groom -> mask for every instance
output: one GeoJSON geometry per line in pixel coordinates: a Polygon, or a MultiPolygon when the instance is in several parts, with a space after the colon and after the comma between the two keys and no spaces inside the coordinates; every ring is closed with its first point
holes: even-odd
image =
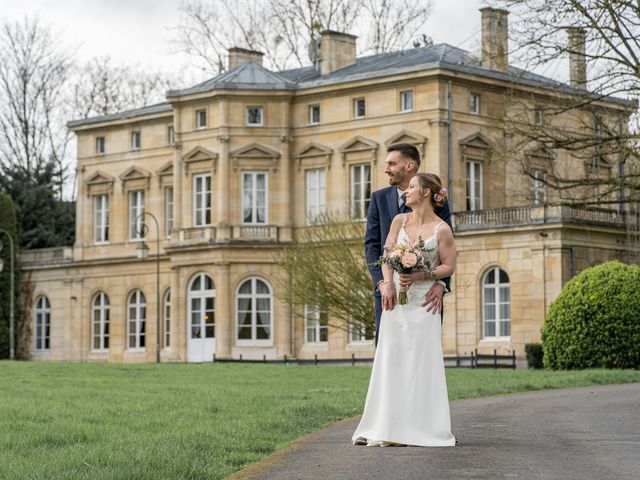
{"type": "MultiPolygon", "coordinates": [[[[406,197],[404,193],[411,179],[418,172],[420,165],[420,154],[414,145],[403,143],[391,144],[387,149],[387,157],[385,167],[385,172],[389,177],[390,186],[373,192],[368,212],[365,240],[365,253],[373,284],[375,297],[376,345],[378,341],[380,322],[382,312],[381,297],[381,289],[383,279],[381,267],[373,265],[383,254],[383,249],[393,218],[399,213],[406,213],[412,210],[406,206],[406,197]]],[[[434,313],[442,312],[442,298],[445,291],[449,291],[450,278],[436,282],[425,296],[423,306],[428,306],[428,310],[434,313]]],[[[451,227],[449,205],[446,201],[443,206],[436,208],[435,213],[451,227]]]]}

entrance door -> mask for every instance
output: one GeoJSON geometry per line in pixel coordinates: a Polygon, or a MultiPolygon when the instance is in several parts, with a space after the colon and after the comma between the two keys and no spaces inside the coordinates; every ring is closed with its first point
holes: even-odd
{"type": "Polygon", "coordinates": [[[188,293],[187,352],[187,362],[212,362],[215,351],[215,291],[213,280],[209,276],[204,273],[199,273],[193,279],[190,285],[188,293]]]}

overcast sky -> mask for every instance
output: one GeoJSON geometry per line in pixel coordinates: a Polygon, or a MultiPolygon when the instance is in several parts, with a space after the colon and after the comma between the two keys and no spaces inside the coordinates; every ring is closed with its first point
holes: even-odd
{"type": "MultiPolygon", "coordinates": [[[[183,55],[173,53],[169,40],[174,35],[172,28],[177,25],[179,14],[178,10],[179,0],[0,0],[0,18],[16,20],[26,15],[37,14],[42,20],[61,32],[68,43],[79,46],[77,57],[82,60],[98,56],[110,55],[116,63],[149,66],[177,72],[188,61],[183,55]]],[[[471,49],[479,44],[480,34],[480,14],[478,10],[483,6],[483,0],[434,0],[434,8],[426,30],[436,43],[444,42],[464,48],[471,49]]]]}

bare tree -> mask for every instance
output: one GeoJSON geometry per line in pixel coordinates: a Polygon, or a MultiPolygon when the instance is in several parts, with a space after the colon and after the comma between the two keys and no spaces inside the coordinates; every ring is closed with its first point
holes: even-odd
{"type": "Polygon", "coordinates": [[[232,4],[218,0],[194,0],[182,2],[180,8],[182,15],[174,41],[177,48],[198,60],[202,69],[209,74],[216,74],[225,70],[226,50],[234,45],[264,52],[266,65],[277,70],[306,66],[312,64],[314,45],[323,30],[334,30],[359,35],[363,40],[360,45],[360,53],[382,53],[406,47],[416,38],[424,40],[423,29],[431,10],[431,0],[280,0],[241,0],[232,4]]]}
{"type": "Polygon", "coordinates": [[[365,225],[361,222],[346,222],[337,216],[328,215],[321,218],[317,224],[308,228],[279,254],[277,258],[285,273],[279,278],[279,290],[282,301],[292,304],[294,313],[299,319],[305,316],[305,306],[319,312],[321,319],[334,328],[344,330],[354,329],[371,334],[375,329],[375,320],[371,282],[362,245],[365,225]]]}
{"type": "Polygon", "coordinates": [[[155,70],[143,69],[127,66],[114,66],[110,57],[100,57],[76,68],[74,74],[70,96],[71,117],[76,118],[84,118],[105,115],[145,106],[164,101],[166,91],[175,86],[175,81],[171,75],[155,70]]]}
{"type": "Polygon", "coordinates": [[[0,77],[0,168],[4,174],[9,166],[28,176],[42,170],[47,164],[56,164],[58,192],[61,196],[64,179],[64,164],[69,137],[61,113],[64,102],[65,86],[69,76],[72,63],[71,55],[61,46],[60,37],[34,17],[17,22],[3,21],[0,26],[0,77]]]}
{"type": "Polygon", "coordinates": [[[545,100],[539,95],[524,95],[520,89],[514,88],[506,102],[509,106],[504,116],[505,129],[514,134],[507,155],[520,157],[523,172],[548,186],[555,202],[596,206],[619,205],[640,200],[640,160],[637,100],[640,94],[640,3],[621,0],[493,0],[490,5],[511,11],[510,31],[512,43],[512,57],[528,70],[536,70],[550,64],[569,66],[571,88],[561,87],[558,83],[549,85],[555,92],[545,100]],[[542,172],[539,159],[546,156],[548,168],[542,172]],[[626,103],[610,98],[629,99],[626,103]],[[572,160],[559,162],[557,158],[572,160]]]}
{"type": "Polygon", "coordinates": [[[412,41],[427,45],[431,42],[424,32],[420,37],[420,32],[431,12],[431,2],[425,0],[421,1],[409,0],[364,0],[363,5],[365,10],[371,19],[369,31],[365,33],[367,40],[367,50],[376,54],[399,50],[407,47],[412,41]]]}

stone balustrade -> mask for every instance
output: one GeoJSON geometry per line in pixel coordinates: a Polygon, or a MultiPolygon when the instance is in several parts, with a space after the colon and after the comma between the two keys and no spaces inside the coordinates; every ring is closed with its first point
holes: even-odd
{"type": "Polygon", "coordinates": [[[504,228],[514,226],[567,223],[605,226],[617,228],[625,228],[625,214],[616,210],[600,209],[589,209],[573,206],[527,206],[523,207],[517,207],[456,212],[451,215],[455,231],[480,230],[490,228],[504,228]]]}

